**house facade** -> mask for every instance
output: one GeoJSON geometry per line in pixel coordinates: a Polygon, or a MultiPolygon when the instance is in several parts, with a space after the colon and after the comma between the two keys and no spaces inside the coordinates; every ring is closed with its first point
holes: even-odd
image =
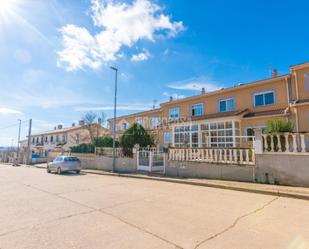
{"type": "MultiPolygon", "coordinates": [[[[291,66],[289,74],[278,76],[276,71],[274,71],[273,77],[259,81],[243,84],[206,93],[203,88],[199,95],[177,100],[170,98],[169,102],[161,103],[160,108],[152,110],[119,117],[116,120],[116,131],[119,137],[133,122],[141,123],[147,130],[156,135],[157,143],[162,146],[185,147],[236,147],[242,145],[242,139],[254,136],[254,128],[260,128],[266,132],[266,123],[270,120],[290,120],[293,124],[295,132],[309,132],[309,63],[304,63],[299,65],[291,66]]],[[[112,130],[114,119],[109,119],[109,126],[112,130]]]]}
{"type": "MultiPolygon", "coordinates": [[[[91,142],[91,133],[97,133],[93,136],[100,137],[109,135],[109,130],[101,126],[101,124],[92,124],[92,127],[90,128],[81,121],[78,125],[72,124],[72,126],[64,128],[62,125],[59,125],[52,130],[31,135],[31,152],[44,156],[46,156],[49,151],[57,150],[61,150],[68,151],[70,147],[75,146],[81,144],[87,144],[91,142]]],[[[21,141],[21,151],[26,150],[28,141],[26,139],[21,141]]]]}

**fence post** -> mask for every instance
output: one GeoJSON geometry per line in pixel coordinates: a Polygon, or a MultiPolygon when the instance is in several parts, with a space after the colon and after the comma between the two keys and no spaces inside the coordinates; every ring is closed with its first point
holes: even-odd
{"type": "Polygon", "coordinates": [[[153,158],[152,159],[153,155],[153,152],[151,150],[147,153],[149,153],[149,172],[152,172],[152,168],[153,158]]]}
{"type": "MultiPolygon", "coordinates": [[[[264,153],[263,152],[263,142],[262,129],[260,128],[256,128],[254,129],[255,137],[255,138],[253,142],[253,146],[255,151],[255,153],[260,154],[264,153]]],[[[265,143],[267,146],[266,136],[265,138],[265,143]]],[[[266,146],[265,147],[266,149],[266,146]]]]}
{"type": "Polygon", "coordinates": [[[304,134],[300,134],[301,140],[301,152],[304,153],[306,152],[305,135],[304,134]]]}
{"type": "Polygon", "coordinates": [[[292,134],[293,140],[293,152],[297,152],[297,139],[296,134],[292,134]]]}
{"type": "Polygon", "coordinates": [[[285,133],[284,135],[285,139],[285,152],[288,153],[290,149],[288,148],[290,147],[289,144],[289,133],[285,133]]]}

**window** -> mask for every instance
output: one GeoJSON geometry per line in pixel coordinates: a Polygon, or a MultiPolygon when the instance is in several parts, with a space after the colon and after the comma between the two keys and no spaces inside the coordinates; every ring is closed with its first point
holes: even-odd
{"type": "Polygon", "coordinates": [[[149,121],[151,129],[152,128],[157,128],[159,126],[160,122],[160,118],[158,117],[151,117],[149,121]]]}
{"type": "Polygon", "coordinates": [[[165,145],[170,144],[172,143],[172,136],[171,132],[164,132],[164,144],[167,144],[165,145]]]}
{"type": "Polygon", "coordinates": [[[255,107],[265,106],[267,105],[271,105],[275,103],[275,100],[274,91],[268,91],[270,92],[259,93],[255,94],[254,97],[254,101],[255,107]]]}
{"type": "Polygon", "coordinates": [[[219,103],[219,111],[222,112],[226,112],[235,110],[235,103],[233,98],[229,98],[229,99],[220,100],[219,103]]]}
{"type": "Polygon", "coordinates": [[[305,73],[304,75],[304,79],[305,89],[308,93],[309,91],[309,73],[305,73]]]}
{"type": "Polygon", "coordinates": [[[144,121],[143,118],[137,118],[136,120],[136,124],[137,123],[141,125],[143,125],[144,121]]]}
{"type": "Polygon", "coordinates": [[[209,123],[203,124],[201,125],[201,129],[202,141],[203,147],[233,147],[235,142],[235,145],[239,144],[239,134],[240,136],[239,124],[238,122],[234,122],[234,131],[233,128],[233,121],[225,121],[227,122],[209,123]],[[235,133],[235,138],[234,136],[235,133]]]}
{"type": "Polygon", "coordinates": [[[53,142],[53,136],[50,137],[50,142],[53,142]]]}
{"type": "Polygon", "coordinates": [[[45,140],[46,144],[48,141],[48,137],[46,135],[45,140]]]}
{"type": "Polygon", "coordinates": [[[64,135],[62,135],[62,141],[65,142],[66,142],[66,136],[64,135]]]}
{"type": "Polygon", "coordinates": [[[79,144],[80,142],[80,134],[78,133],[76,133],[76,144],[79,144]]]}
{"type": "Polygon", "coordinates": [[[56,135],[56,142],[59,142],[59,135],[56,135]]]}
{"type": "Polygon", "coordinates": [[[32,138],[32,142],[34,145],[35,142],[35,138],[32,138]]]}
{"type": "Polygon", "coordinates": [[[174,128],[174,146],[177,147],[198,147],[198,125],[193,125],[191,126],[178,126],[174,128]]]}
{"type": "Polygon", "coordinates": [[[191,110],[191,115],[194,116],[200,116],[204,114],[204,107],[202,103],[198,104],[196,104],[192,105],[191,110]]]}
{"type": "Polygon", "coordinates": [[[124,130],[128,129],[129,125],[127,122],[124,122],[123,124],[123,128],[124,130]]]}
{"type": "Polygon", "coordinates": [[[180,116],[180,108],[178,107],[174,108],[169,109],[169,119],[178,119],[180,116]]]}

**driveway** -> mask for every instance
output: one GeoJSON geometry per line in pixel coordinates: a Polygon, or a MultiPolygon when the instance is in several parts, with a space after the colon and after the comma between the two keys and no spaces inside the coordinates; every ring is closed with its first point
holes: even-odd
{"type": "Polygon", "coordinates": [[[29,167],[13,167],[5,165],[0,165],[0,248],[58,248],[126,248],[139,249],[156,248],[160,249],[169,248],[209,248],[213,249],[220,248],[242,249],[269,248],[305,249],[309,248],[309,201],[292,199],[219,189],[121,177],[84,174],[79,175],[71,174],[58,175],[54,174],[47,174],[45,170],[29,167]]]}

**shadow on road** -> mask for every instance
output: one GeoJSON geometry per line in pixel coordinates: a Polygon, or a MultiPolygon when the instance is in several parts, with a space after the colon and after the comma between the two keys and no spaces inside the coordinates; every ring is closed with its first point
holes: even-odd
{"type": "Polygon", "coordinates": [[[84,173],[81,173],[77,174],[74,172],[63,172],[59,175],[59,174],[56,173],[58,172],[54,172],[50,173],[52,174],[60,176],[83,176],[88,174],[84,173]]]}

